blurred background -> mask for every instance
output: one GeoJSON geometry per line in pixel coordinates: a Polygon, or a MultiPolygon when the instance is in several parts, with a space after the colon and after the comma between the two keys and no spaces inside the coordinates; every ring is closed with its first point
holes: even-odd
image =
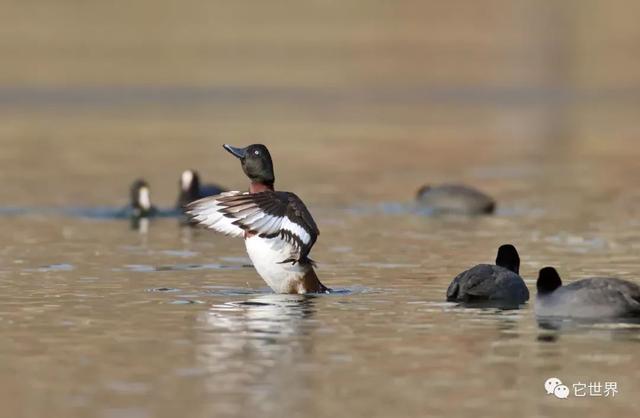
{"type": "Polygon", "coordinates": [[[638,110],[640,99],[640,28],[635,20],[640,7],[636,2],[562,1],[340,1],[268,2],[135,0],[128,2],[3,0],[0,30],[0,126],[2,199],[20,204],[113,203],[116,196],[124,196],[132,176],[147,176],[159,201],[173,200],[179,171],[192,166],[229,187],[240,187],[236,162],[221,151],[220,144],[268,143],[275,155],[281,187],[297,187],[311,175],[321,197],[341,200],[346,195],[370,199],[407,197],[424,181],[474,178],[473,168],[498,161],[516,166],[523,159],[535,163],[538,157],[578,160],[597,154],[598,160],[614,155],[619,161],[607,175],[622,175],[637,158],[638,110]],[[366,184],[343,180],[366,175],[366,184]]]}
{"type": "Polygon", "coordinates": [[[638,413],[638,327],[591,328],[557,332],[538,327],[531,302],[515,312],[463,310],[444,302],[444,292],[452,277],[475,263],[492,262],[498,244],[513,242],[521,252],[523,276],[533,295],[538,268],[556,264],[567,279],[604,274],[638,280],[640,239],[640,146],[640,2],[583,0],[391,1],[363,0],[258,1],[140,0],[0,0],[0,229],[3,235],[0,263],[0,404],[11,417],[64,417],[359,416],[477,416],[481,410],[492,416],[633,416],[638,413]],[[129,230],[126,221],[69,216],[65,208],[120,207],[127,203],[129,182],[141,176],[150,182],[154,204],[167,209],[176,201],[180,171],[197,168],[204,179],[235,190],[248,186],[237,161],[222,149],[223,142],[241,146],[256,142],[267,144],[274,158],[278,188],[296,192],[308,205],[323,233],[313,251],[324,284],[344,291],[336,296],[275,300],[251,266],[240,241],[178,227],[175,219],[155,219],[148,235],[129,230]],[[457,181],[480,188],[498,200],[497,215],[467,219],[433,219],[406,210],[421,185],[457,181]],[[620,398],[555,400],[544,395],[542,383],[552,375],[566,382],[616,380],[620,386],[620,398]]]}

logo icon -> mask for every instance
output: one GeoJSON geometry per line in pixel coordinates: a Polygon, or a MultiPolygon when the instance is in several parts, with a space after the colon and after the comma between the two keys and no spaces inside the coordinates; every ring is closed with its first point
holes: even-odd
{"type": "Polygon", "coordinates": [[[579,381],[577,383],[565,385],[558,377],[549,377],[544,383],[544,387],[547,395],[552,395],[559,399],[566,399],[572,395],[571,387],[573,390],[573,395],[575,399],[589,396],[590,397],[609,397],[614,398],[619,392],[618,383],[615,381],[601,381],[588,381],[588,383],[584,383],[579,381]]]}
{"type": "Polygon", "coordinates": [[[568,386],[562,384],[561,380],[555,377],[551,377],[546,380],[544,384],[545,389],[547,394],[552,394],[560,399],[565,399],[569,397],[570,391],[568,386]]]}
{"type": "Polygon", "coordinates": [[[554,394],[557,398],[562,399],[564,399],[568,398],[570,392],[569,388],[565,385],[560,385],[556,386],[554,390],[554,394]]]}
{"type": "Polygon", "coordinates": [[[551,377],[546,380],[544,384],[547,394],[554,394],[554,391],[557,386],[562,385],[562,384],[561,380],[555,377],[551,377]]]}

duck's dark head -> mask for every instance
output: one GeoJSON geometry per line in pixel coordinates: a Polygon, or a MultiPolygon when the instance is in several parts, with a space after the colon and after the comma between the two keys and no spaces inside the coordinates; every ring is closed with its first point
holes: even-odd
{"type": "Polygon", "coordinates": [[[543,267],[539,272],[539,273],[536,285],[538,294],[546,294],[550,293],[554,291],[558,288],[562,286],[562,281],[558,273],[555,268],[551,267],[543,267]]]}
{"type": "Polygon", "coordinates": [[[506,244],[499,247],[496,259],[496,265],[500,266],[519,274],[520,260],[518,253],[516,249],[512,244],[506,244]]]}
{"type": "Polygon", "coordinates": [[[272,188],[275,180],[273,165],[270,154],[266,146],[261,144],[253,144],[243,148],[238,148],[224,143],[224,148],[239,159],[240,159],[243,170],[252,183],[260,184],[272,188]]]}
{"type": "Polygon", "coordinates": [[[200,181],[198,172],[194,170],[186,170],[181,174],[180,181],[180,187],[181,193],[189,195],[197,196],[200,188],[200,181]]]}
{"type": "Polygon", "coordinates": [[[150,213],[152,209],[151,201],[150,196],[150,189],[147,183],[143,179],[138,179],[131,185],[130,192],[131,205],[135,212],[139,216],[144,216],[150,213]]]}

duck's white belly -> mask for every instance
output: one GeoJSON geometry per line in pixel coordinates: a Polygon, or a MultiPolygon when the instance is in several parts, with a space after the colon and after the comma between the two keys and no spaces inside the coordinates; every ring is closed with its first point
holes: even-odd
{"type": "Polygon", "coordinates": [[[253,236],[245,240],[247,252],[255,268],[258,273],[274,292],[279,293],[289,293],[292,286],[296,286],[304,276],[306,272],[305,266],[301,266],[299,262],[294,265],[290,262],[281,264],[279,263],[290,258],[292,252],[292,248],[290,244],[278,238],[268,239],[253,236]]]}

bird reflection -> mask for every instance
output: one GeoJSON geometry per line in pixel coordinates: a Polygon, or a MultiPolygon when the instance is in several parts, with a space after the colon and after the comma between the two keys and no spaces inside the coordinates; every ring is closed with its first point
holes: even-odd
{"type": "Polygon", "coordinates": [[[286,416],[300,410],[308,399],[304,394],[314,392],[308,388],[312,383],[301,365],[312,362],[315,322],[313,318],[316,312],[315,305],[317,296],[309,295],[265,294],[242,301],[212,306],[209,311],[203,313],[200,319],[204,322],[203,343],[198,345],[198,365],[206,370],[206,386],[210,393],[232,393],[241,400],[240,405],[255,407],[260,410],[269,406],[278,408],[286,416]],[[293,388],[304,396],[288,396],[293,388]]]}
{"type": "Polygon", "coordinates": [[[132,217],[130,220],[130,229],[136,231],[137,231],[141,234],[148,234],[149,230],[150,221],[149,218],[145,217],[132,217]]]}
{"type": "Polygon", "coordinates": [[[640,342],[638,331],[640,328],[640,318],[633,318],[592,320],[578,319],[559,317],[537,317],[536,319],[540,332],[537,337],[538,342],[552,343],[557,342],[562,334],[581,333],[586,331],[598,333],[607,338],[614,340],[619,339],[640,342]]]}
{"type": "Polygon", "coordinates": [[[455,305],[463,308],[480,309],[496,309],[500,311],[510,311],[515,310],[522,309],[525,305],[517,303],[511,301],[493,300],[487,300],[485,301],[473,301],[461,302],[455,305]]]}

